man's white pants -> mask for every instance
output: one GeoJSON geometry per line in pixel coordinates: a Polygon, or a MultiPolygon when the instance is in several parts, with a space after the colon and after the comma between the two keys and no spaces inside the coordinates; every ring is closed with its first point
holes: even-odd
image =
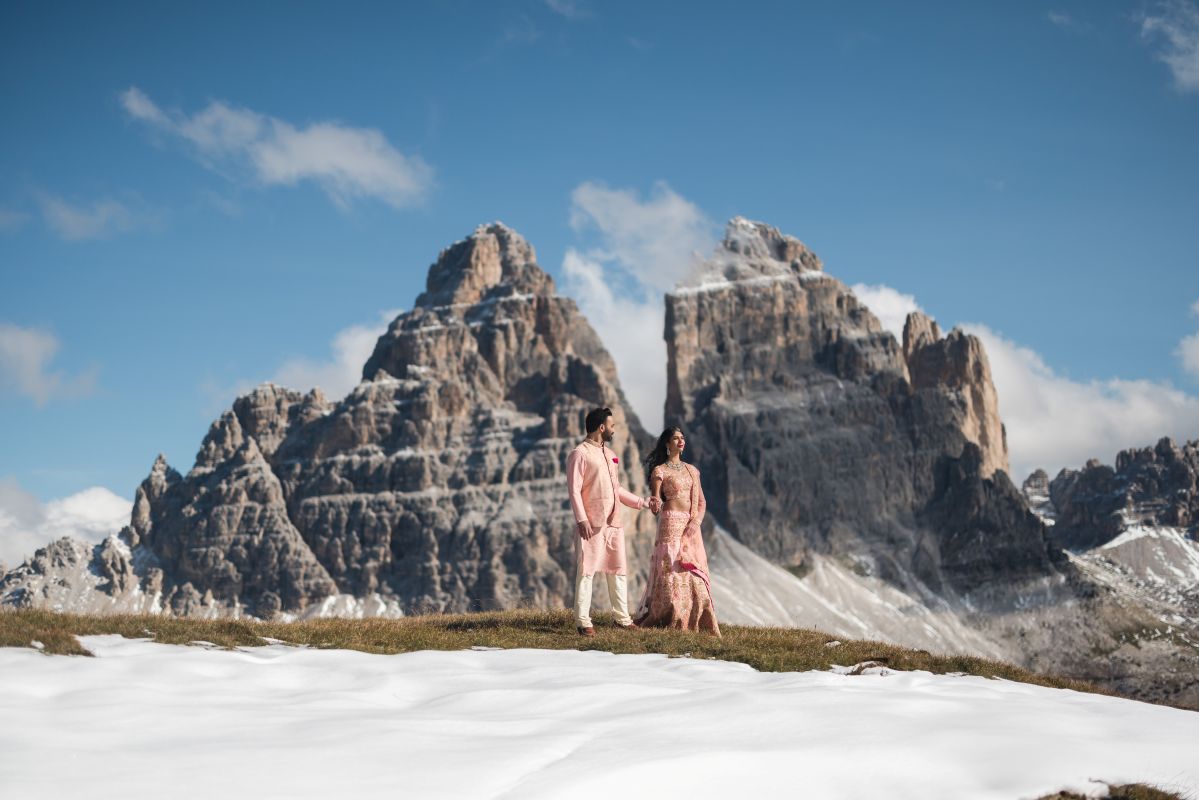
{"type": "MultiPolygon", "coordinates": [[[[617,624],[624,625],[632,624],[632,620],[628,613],[627,594],[627,576],[607,573],[602,573],[606,579],[610,601],[613,609],[617,624]]],[[[576,582],[576,597],[574,609],[576,625],[583,628],[592,626],[590,611],[592,599],[594,575],[586,575],[578,574],[576,582]]]]}

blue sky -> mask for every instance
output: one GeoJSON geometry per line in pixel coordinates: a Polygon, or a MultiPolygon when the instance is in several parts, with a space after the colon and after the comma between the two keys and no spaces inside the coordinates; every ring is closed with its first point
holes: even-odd
{"type": "MultiPolygon", "coordinates": [[[[1110,460],[1116,445],[1149,444],[1161,434],[1199,437],[1199,338],[1199,253],[1199,6],[1192,0],[1157,3],[738,3],[526,2],[503,3],[81,4],[5,3],[0,12],[0,404],[0,478],[11,492],[46,504],[98,485],[128,499],[158,452],[186,471],[208,425],[238,390],[265,379],[306,379],[335,372],[381,329],[382,313],[409,308],[437,251],[484,222],[500,218],[526,235],[565,291],[584,292],[586,268],[612,276],[617,296],[579,299],[592,312],[655,304],[671,268],[652,260],[666,242],[702,245],[736,213],[769,222],[806,241],[845,282],[875,287],[867,302],[920,305],[946,325],[972,324],[986,335],[993,362],[1007,358],[999,399],[1025,464],[1068,465],[1087,449],[1110,460]],[[1061,414],[1094,421],[1066,443],[1052,439],[1061,414]],[[563,273],[572,256],[585,272],[563,273]]],[[[634,360],[618,331],[601,330],[622,365],[634,360]]]]}

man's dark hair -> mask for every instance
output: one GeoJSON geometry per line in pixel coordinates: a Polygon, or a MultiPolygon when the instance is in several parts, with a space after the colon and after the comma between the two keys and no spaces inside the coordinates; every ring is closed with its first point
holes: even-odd
{"type": "Polygon", "coordinates": [[[587,415],[585,421],[585,427],[588,434],[593,433],[613,414],[609,407],[592,409],[587,415]]]}

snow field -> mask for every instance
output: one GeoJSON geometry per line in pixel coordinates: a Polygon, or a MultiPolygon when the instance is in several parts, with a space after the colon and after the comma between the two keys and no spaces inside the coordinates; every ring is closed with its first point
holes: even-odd
{"type": "Polygon", "coordinates": [[[837,798],[1031,798],[1065,788],[1103,796],[1102,783],[1149,782],[1177,791],[1199,792],[1199,714],[1120,699],[981,678],[892,671],[852,676],[832,672],[760,673],[742,664],[660,656],[541,650],[431,651],[389,656],[273,645],[229,651],[92,635],[80,639],[97,658],[47,656],[33,649],[0,648],[0,796],[13,798],[126,797],[165,792],[176,798],[241,797],[344,797],[471,798],[646,797],[677,792],[692,798],[788,797],[837,798]]]}

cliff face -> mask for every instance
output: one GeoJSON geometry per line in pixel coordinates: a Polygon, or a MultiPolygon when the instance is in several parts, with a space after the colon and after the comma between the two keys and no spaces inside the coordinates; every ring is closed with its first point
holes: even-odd
{"type": "Polygon", "coordinates": [[[1073,549],[1089,549],[1107,544],[1131,526],[1195,530],[1199,525],[1199,442],[1189,442],[1179,447],[1170,438],[1163,438],[1153,447],[1125,450],[1118,454],[1114,468],[1093,460],[1079,470],[1063,469],[1049,484],[1049,496],[1056,519],[1052,535],[1062,546],[1073,549]]]}
{"type": "Polygon", "coordinates": [[[809,552],[848,554],[865,570],[902,584],[914,578],[932,591],[963,594],[1055,574],[1058,557],[1006,474],[1007,449],[985,352],[978,340],[957,330],[943,338],[935,322],[920,313],[909,316],[902,348],[844,284],[824,272],[820,261],[800,242],[771,227],[737,218],[730,223],[724,241],[696,279],[667,296],[668,394],[666,415],[689,429],[714,514],[736,538],[777,563],[800,565],[809,552]]]}
{"type": "MultiPolygon", "coordinates": [[[[565,455],[584,437],[583,417],[592,406],[612,406],[623,433],[616,443],[628,489],[646,493],[639,465],[645,433],[624,399],[612,360],[572,300],[556,295],[552,279],[536,264],[534,251],[517,233],[495,223],[446,249],[429,270],[427,287],[412,310],[394,319],[365,366],[362,383],[340,402],[330,404],[317,389],[306,394],[267,384],[242,397],[209,429],[191,470],[183,477],[160,459],[137,492],[132,520],[120,539],[132,550],[126,575],[177,614],[201,614],[233,609],[267,617],[276,612],[307,613],[338,595],[376,599],[376,608],[433,611],[567,605],[573,597],[574,527],[565,489],[565,455]]],[[[652,516],[626,511],[631,567],[638,568],[652,544],[652,516]]],[[[5,597],[17,604],[32,585],[15,579],[5,597]]]]}

